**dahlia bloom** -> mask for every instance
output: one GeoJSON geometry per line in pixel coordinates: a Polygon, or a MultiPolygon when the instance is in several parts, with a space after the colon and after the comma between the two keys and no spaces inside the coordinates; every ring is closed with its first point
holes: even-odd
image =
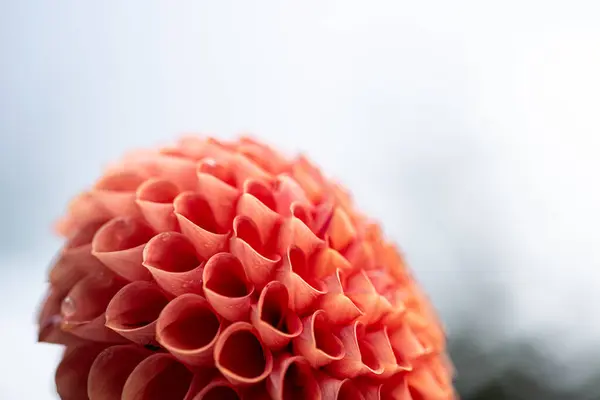
{"type": "Polygon", "coordinates": [[[186,137],[172,147],[129,154],[122,161],[109,167],[104,176],[89,190],[74,199],[56,229],[68,239],[49,272],[49,290],[39,315],[39,341],[64,345],[64,354],[55,374],[58,396],[66,400],[227,399],[413,399],[454,399],[451,364],[446,357],[444,333],[434,310],[416,283],[397,248],[385,239],[379,227],[355,208],[347,191],[327,178],[303,156],[290,161],[266,145],[245,137],[233,142],[186,137]]]}

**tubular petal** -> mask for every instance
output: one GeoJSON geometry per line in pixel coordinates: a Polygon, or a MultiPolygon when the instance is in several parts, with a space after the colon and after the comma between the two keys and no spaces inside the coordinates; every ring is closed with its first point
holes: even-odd
{"type": "Polygon", "coordinates": [[[234,235],[231,239],[230,244],[230,252],[240,260],[249,279],[256,287],[261,288],[272,279],[276,267],[281,260],[280,256],[273,254],[267,254],[265,243],[261,235],[253,221],[245,217],[237,216],[233,221],[234,235]]]}
{"type": "Polygon", "coordinates": [[[273,179],[272,175],[263,169],[257,164],[242,154],[235,154],[232,159],[231,165],[237,186],[238,187],[242,187],[245,181],[249,179],[258,180],[268,183],[273,179]]]}
{"type": "Polygon", "coordinates": [[[375,262],[374,258],[373,249],[371,245],[367,241],[361,240],[356,240],[350,244],[344,253],[344,257],[354,266],[358,267],[360,269],[369,270],[375,268],[375,262]]]}
{"type": "Polygon", "coordinates": [[[193,400],[240,400],[242,397],[238,390],[229,382],[222,377],[218,377],[212,381],[200,391],[197,395],[193,397],[193,400]]]}
{"type": "Polygon", "coordinates": [[[303,326],[302,332],[297,338],[293,339],[293,348],[295,353],[302,355],[313,368],[318,368],[332,362],[341,360],[345,355],[344,347],[341,341],[332,331],[332,327],[322,310],[317,310],[310,316],[303,318],[302,322],[303,326]]]}
{"type": "Polygon", "coordinates": [[[341,380],[324,375],[319,376],[319,385],[323,400],[365,400],[364,396],[352,382],[350,379],[345,379],[341,380]]]}
{"type": "Polygon", "coordinates": [[[138,187],[136,194],[136,202],[142,213],[145,219],[154,230],[158,232],[165,231],[174,231],[178,230],[178,223],[174,213],[173,201],[180,191],[173,183],[166,180],[155,178],[151,178],[138,187]]]}
{"type": "Polygon", "coordinates": [[[211,257],[205,265],[203,273],[203,287],[204,293],[208,301],[215,310],[224,318],[230,321],[234,321],[243,320],[247,318],[251,303],[251,297],[254,291],[253,285],[249,283],[241,263],[236,257],[229,253],[218,253],[211,257]]]}
{"type": "Polygon", "coordinates": [[[202,289],[202,274],[203,270],[202,266],[203,262],[197,254],[194,246],[188,238],[181,233],[173,232],[163,232],[151,239],[146,245],[143,252],[143,264],[152,275],[160,287],[169,293],[178,296],[187,293],[201,293],[202,289]]]}
{"type": "Polygon", "coordinates": [[[111,219],[111,215],[90,192],[84,192],[72,200],[68,207],[68,215],[60,219],[55,226],[55,230],[60,234],[67,237],[70,236],[88,224],[90,216],[94,216],[94,219],[103,220],[111,219]]]}
{"type": "Polygon", "coordinates": [[[63,290],[68,290],[87,274],[101,274],[105,272],[106,268],[100,261],[91,254],[91,242],[96,231],[104,224],[105,220],[95,220],[79,229],[71,236],[57,257],[56,261],[49,272],[49,280],[53,287],[63,290]]]}
{"type": "Polygon", "coordinates": [[[62,359],[56,371],[55,378],[57,392],[62,400],[80,400],[88,398],[88,376],[91,367],[98,354],[103,351],[106,346],[101,344],[88,344],[72,347],[68,347],[65,351],[62,359]]]}
{"type": "Polygon", "coordinates": [[[289,305],[291,309],[300,314],[309,309],[325,292],[323,291],[324,287],[322,281],[318,280],[311,274],[309,262],[301,249],[294,247],[290,247],[287,253],[287,257],[284,259],[282,267],[278,272],[278,280],[282,282],[288,289],[290,294],[289,305]]]}
{"type": "Polygon", "coordinates": [[[121,289],[111,300],[106,309],[106,326],[126,338],[136,343],[143,345],[156,345],[155,341],[156,321],[160,313],[167,304],[168,300],[153,282],[142,281],[137,281],[129,284],[121,289]]]}
{"type": "Polygon", "coordinates": [[[242,137],[240,140],[240,145],[237,150],[269,172],[273,174],[277,174],[283,171],[287,168],[288,164],[286,160],[270,147],[251,139],[242,137]]]}
{"type": "Polygon", "coordinates": [[[116,400],[121,399],[123,388],[128,377],[140,362],[153,353],[136,345],[119,345],[107,348],[98,355],[92,365],[89,374],[87,382],[87,394],[90,400],[116,400]]]}
{"type": "Polygon", "coordinates": [[[346,294],[358,307],[365,314],[359,319],[366,324],[371,324],[377,322],[387,314],[392,311],[392,307],[388,300],[379,294],[373,285],[367,274],[364,270],[361,270],[347,278],[345,289],[346,294]]]}
{"type": "Polygon", "coordinates": [[[333,212],[332,219],[331,219],[327,233],[332,247],[339,251],[346,249],[351,242],[356,238],[356,231],[349,217],[340,207],[336,207],[333,212]]]}
{"type": "Polygon", "coordinates": [[[198,189],[200,193],[205,194],[206,200],[213,211],[216,222],[219,226],[225,226],[231,223],[234,213],[236,204],[240,194],[238,189],[233,185],[228,176],[218,164],[213,164],[207,161],[199,163],[197,171],[198,189]]]}
{"type": "Polygon", "coordinates": [[[275,360],[272,374],[268,377],[267,384],[267,389],[273,400],[297,400],[310,399],[319,400],[322,398],[319,386],[315,378],[312,373],[310,366],[302,356],[291,356],[288,354],[282,354],[275,360]]]}
{"type": "Polygon", "coordinates": [[[368,374],[374,376],[381,376],[384,370],[382,363],[376,357],[375,351],[369,344],[364,341],[364,325],[357,321],[351,325],[342,328],[340,332],[340,337],[345,351],[345,355],[341,360],[335,361],[328,365],[327,369],[333,376],[342,378],[349,377],[351,378],[360,375],[368,374]]]}
{"type": "MultiPolygon", "coordinates": [[[[397,363],[396,358],[387,333],[387,327],[384,327],[383,329],[367,333],[364,338],[365,343],[369,344],[375,355],[383,367],[383,371],[380,377],[382,378],[386,378],[392,375],[400,368],[397,363]]],[[[401,368],[407,370],[410,368],[401,368]]]]}
{"type": "Polygon", "coordinates": [[[244,184],[244,191],[239,200],[237,206],[237,215],[247,217],[255,223],[261,238],[265,242],[269,239],[273,232],[275,227],[279,222],[281,218],[279,214],[275,211],[275,201],[269,188],[259,181],[246,181],[244,184]]]}
{"type": "Polygon", "coordinates": [[[98,181],[90,193],[112,216],[135,216],[139,215],[139,210],[135,202],[135,193],[139,185],[144,181],[144,177],[134,172],[122,171],[107,175],[98,181]]]}
{"type": "Polygon", "coordinates": [[[335,276],[337,270],[344,271],[352,271],[352,266],[339,252],[332,248],[323,248],[317,251],[315,258],[315,265],[312,273],[318,278],[325,279],[328,277],[335,276]]]}
{"type": "Polygon", "coordinates": [[[182,190],[193,190],[197,187],[196,172],[196,162],[182,155],[172,151],[170,155],[163,152],[163,154],[157,154],[146,161],[145,166],[148,172],[153,176],[157,176],[166,180],[173,182],[176,186],[182,190]]]}
{"type": "Polygon", "coordinates": [[[390,342],[395,354],[398,364],[402,366],[408,367],[412,365],[412,361],[421,357],[426,354],[426,351],[419,339],[409,326],[404,324],[389,333],[390,342]]]}
{"type": "Polygon", "coordinates": [[[413,399],[449,400],[454,398],[452,390],[443,386],[440,382],[436,380],[432,373],[428,370],[424,368],[419,368],[409,373],[407,379],[408,389],[413,399]]]}
{"type": "Polygon", "coordinates": [[[263,342],[272,350],[278,350],[287,345],[290,340],[300,335],[303,326],[297,314],[289,311],[288,306],[289,296],[286,287],[278,281],[272,281],[265,286],[261,293],[257,304],[252,306],[251,315],[251,319],[252,323],[258,332],[263,342]]]}
{"type": "Polygon", "coordinates": [[[310,201],[314,204],[318,203],[321,199],[323,195],[323,178],[317,169],[311,165],[305,156],[299,156],[292,165],[292,175],[303,189],[310,201]]]}
{"type": "Polygon", "coordinates": [[[130,281],[143,280],[150,280],[150,273],[142,266],[142,253],[145,244],[154,234],[151,228],[140,220],[124,217],[117,217],[103,225],[96,233],[92,242],[92,254],[114,272],[130,281]]]}
{"type": "Polygon", "coordinates": [[[84,340],[67,332],[61,330],[62,318],[60,311],[61,305],[66,293],[57,291],[56,289],[50,289],[43,303],[38,316],[38,342],[67,345],[80,345],[84,340]]]}
{"type": "Polygon", "coordinates": [[[311,254],[317,249],[324,246],[325,243],[322,239],[318,238],[302,220],[295,216],[285,219],[279,232],[278,249],[278,253],[282,255],[286,254],[288,248],[292,245],[298,247],[306,254],[311,254]]]}
{"type": "Polygon", "coordinates": [[[207,259],[214,254],[222,250],[226,245],[229,234],[226,228],[218,226],[212,210],[206,200],[201,196],[192,192],[183,192],[174,201],[174,208],[182,233],[189,238],[196,248],[197,252],[203,259],[207,259]]]}
{"type": "Polygon", "coordinates": [[[225,162],[230,161],[234,154],[231,148],[228,147],[223,143],[213,138],[202,139],[191,136],[187,136],[180,139],[177,146],[180,152],[188,157],[193,158],[198,160],[209,157],[215,159],[219,162],[225,162]]]}
{"type": "Polygon", "coordinates": [[[80,281],[73,287],[62,301],[61,306],[61,328],[66,331],[84,339],[96,341],[118,343],[124,341],[124,338],[104,326],[105,322],[105,317],[104,312],[109,302],[122,286],[122,283],[112,276],[94,276],[90,275],[80,281]]]}
{"type": "Polygon", "coordinates": [[[285,174],[282,174],[277,176],[274,184],[273,195],[276,205],[276,211],[284,217],[288,217],[292,215],[292,204],[297,203],[295,204],[311,205],[302,187],[289,176],[285,174]]]}
{"type": "Polygon", "coordinates": [[[157,353],[148,357],[138,364],[129,376],[126,381],[123,389],[122,400],[161,400],[168,399],[179,400],[184,398],[190,385],[192,378],[192,374],[187,368],[177,361],[172,356],[162,353],[157,353]]]}
{"type": "Polygon", "coordinates": [[[210,307],[208,302],[203,297],[193,294],[184,294],[171,301],[164,309],[160,315],[156,328],[159,343],[176,357],[186,364],[195,366],[212,365],[213,361],[213,351],[217,338],[221,331],[221,323],[219,318],[210,307]]]}
{"type": "Polygon", "coordinates": [[[319,300],[319,308],[323,309],[331,322],[337,325],[341,325],[346,324],[364,315],[364,314],[345,293],[343,288],[342,281],[344,275],[343,271],[338,268],[335,274],[327,277],[324,281],[327,289],[325,294],[319,300]]]}
{"type": "Polygon", "coordinates": [[[257,383],[263,380],[272,373],[273,365],[273,358],[270,351],[261,341],[251,324],[244,322],[236,322],[225,329],[219,337],[215,346],[214,354],[216,366],[226,379],[235,385],[247,385],[257,383]]]}

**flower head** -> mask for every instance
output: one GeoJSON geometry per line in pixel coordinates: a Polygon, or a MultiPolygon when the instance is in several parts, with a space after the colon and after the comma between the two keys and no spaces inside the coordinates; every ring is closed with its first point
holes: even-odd
{"type": "Polygon", "coordinates": [[[327,179],[304,157],[289,160],[264,144],[248,138],[229,143],[189,137],[168,148],[132,153],[110,168],[92,188],[74,199],[56,229],[68,239],[49,272],[50,289],[39,316],[39,341],[66,345],[56,376],[57,390],[62,399],[272,399],[454,399],[450,364],[445,355],[444,333],[431,305],[414,280],[397,248],[385,239],[379,227],[356,209],[346,189],[327,179]]]}

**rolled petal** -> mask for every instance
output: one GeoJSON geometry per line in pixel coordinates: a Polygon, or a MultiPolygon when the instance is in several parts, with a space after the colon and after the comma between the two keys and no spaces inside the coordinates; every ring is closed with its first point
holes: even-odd
{"type": "Polygon", "coordinates": [[[143,216],[150,226],[157,232],[166,231],[174,231],[178,230],[178,222],[174,212],[173,202],[175,198],[180,192],[176,185],[169,181],[157,178],[151,178],[138,187],[136,194],[136,202],[143,216]]]}
{"type": "Polygon", "coordinates": [[[194,246],[190,240],[181,233],[173,232],[164,232],[159,234],[150,240],[145,247],[143,253],[143,264],[150,272],[159,286],[169,293],[178,296],[187,293],[202,293],[202,274],[203,270],[202,266],[203,262],[198,255],[194,246]]]}
{"type": "Polygon", "coordinates": [[[136,343],[143,345],[156,345],[155,335],[156,329],[156,321],[160,313],[169,301],[154,283],[145,281],[139,281],[133,282],[122,288],[112,299],[108,305],[106,311],[106,326],[126,338],[136,343]]]}
{"type": "Polygon", "coordinates": [[[403,324],[389,333],[390,342],[398,363],[402,367],[409,369],[412,367],[413,361],[427,354],[427,351],[413,330],[407,324],[403,324]]]}
{"type": "Polygon", "coordinates": [[[84,340],[80,338],[62,330],[61,326],[63,318],[60,311],[62,302],[67,293],[51,288],[44,301],[38,316],[38,342],[67,345],[80,345],[84,340]]]}
{"type": "Polygon", "coordinates": [[[68,347],[65,351],[62,359],[56,371],[55,378],[57,392],[61,399],[66,400],[79,400],[88,398],[88,376],[93,363],[97,356],[105,349],[106,345],[98,344],[87,344],[73,347],[68,347]]]}
{"type": "Polygon", "coordinates": [[[196,162],[177,152],[162,152],[162,154],[156,154],[145,161],[144,167],[149,174],[173,182],[181,190],[195,190],[197,185],[196,174],[196,162]]]}
{"type": "Polygon", "coordinates": [[[343,252],[344,257],[349,261],[351,265],[359,269],[369,270],[375,268],[375,262],[374,258],[373,249],[369,242],[362,240],[356,240],[350,244],[348,248],[343,252]]]}
{"type": "Polygon", "coordinates": [[[264,242],[269,239],[273,232],[275,225],[278,224],[281,218],[276,210],[276,203],[270,188],[260,181],[249,180],[244,183],[244,192],[240,198],[237,205],[237,215],[247,217],[255,223],[259,231],[260,236],[264,242]]]}
{"type": "Polygon", "coordinates": [[[364,396],[352,382],[350,379],[344,379],[342,380],[330,377],[322,373],[318,380],[323,400],[365,400],[364,396]]]}
{"type": "Polygon", "coordinates": [[[267,389],[273,400],[290,400],[313,399],[318,400],[322,399],[320,388],[313,374],[310,366],[302,356],[291,356],[288,354],[282,354],[275,360],[272,374],[268,377],[267,384],[267,389]]]}
{"type": "Polygon", "coordinates": [[[329,319],[333,324],[340,325],[346,324],[364,315],[364,313],[346,294],[343,288],[342,281],[345,275],[342,270],[337,269],[335,274],[325,278],[326,292],[319,300],[319,308],[323,310],[329,319]]]}
{"type": "Polygon", "coordinates": [[[90,193],[113,216],[138,216],[140,212],[135,201],[137,188],[145,181],[144,177],[137,173],[125,171],[119,171],[107,175],[98,181],[90,193]]]}
{"type": "Polygon", "coordinates": [[[253,285],[249,283],[241,263],[236,257],[229,253],[218,253],[211,257],[207,262],[204,268],[203,275],[203,290],[207,300],[216,311],[224,318],[230,321],[237,321],[247,319],[250,308],[252,295],[254,291],[253,285]]]}
{"type": "MultiPolygon", "coordinates": [[[[363,396],[365,400],[386,400],[389,399],[385,397],[383,391],[383,384],[369,380],[359,379],[355,379],[356,385],[363,396]]],[[[411,398],[404,398],[400,397],[399,400],[415,400],[411,398]]]]}
{"type": "Polygon", "coordinates": [[[231,161],[231,165],[235,178],[236,183],[238,187],[243,187],[244,182],[249,179],[258,180],[269,184],[273,179],[273,176],[247,157],[241,154],[235,154],[231,161]]]}
{"type": "Polygon", "coordinates": [[[271,349],[276,350],[280,349],[288,344],[290,340],[300,335],[303,327],[301,322],[297,314],[290,311],[288,307],[289,297],[286,287],[281,283],[277,281],[272,281],[263,288],[257,304],[252,306],[251,317],[252,323],[258,332],[263,342],[271,349]]]}
{"type": "Polygon", "coordinates": [[[364,314],[361,318],[361,323],[370,324],[377,322],[387,314],[392,311],[392,307],[389,301],[384,297],[379,294],[367,274],[363,269],[348,277],[345,288],[346,295],[362,310],[364,314]]]}
{"type": "Polygon", "coordinates": [[[285,174],[277,175],[275,182],[274,181],[273,195],[276,205],[276,211],[285,217],[291,216],[291,207],[293,203],[296,203],[309,205],[310,203],[304,191],[293,178],[285,174]]]}
{"type": "Polygon", "coordinates": [[[285,219],[281,228],[279,231],[278,250],[279,254],[285,255],[287,250],[291,245],[299,248],[306,254],[312,254],[317,249],[325,246],[325,242],[316,236],[310,228],[299,218],[295,216],[290,217],[285,219]]]}
{"type": "Polygon", "coordinates": [[[110,400],[121,399],[123,388],[127,379],[133,370],[146,358],[152,354],[150,351],[135,345],[118,345],[107,348],[98,355],[92,365],[89,372],[87,384],[87,394],[90,400],[110,400]]]}
{"type": "Polygon", "coordinates": [[[347,248],[356,237],[357,233],[351,220],[347,213],[340,207],[336,207],[333,212],[327,233],[331,245],[335,250],[341,251],[347,248]]]}
{"type": "Polygon", "coordinates": [[[293,339],[293,348],[295,353],[302,355],[313,368],[318,368],[334,361],[342,360],[345,355],[344,347],[342,342],[333,332],[332,325],[327,319],[323,310],[317,310],[310,316],[303,318],[302,322],[303,326],[302,332],[297,338],[293,339]]]}
{"type": "Polygon", "coordinates": [[[151,228],[139,219],[134,219],[126,217],[117,217],[106,223],[97,231],[92,242],[92,254],[114,272],[119,275],[130,281],[143,280],[150,280],[150,273],[142,266],[142,253],[145,245],[154,234],[151,228]]]}
{"type": "Polygon", "coordinates": [[[228,381],[221,377],[219,377],[214,379],[200,391],[197,395],[193,397],[193,400],[241,400],[242,396],[236,387],[235,387],[228,381]]]}
{"type": "Polygon", "coordinates": [[[124,338],[109,329],[105,325],[105,311],[108,304],[113,297],[123,285],[121,281],[117,280],[115,276],[89,276],[79,281],[61,302],[61,328],[66,331],[81,338],[95,341],[117,343],[125,341],[124,338]]]}
{"type": "Polygon", "coordinates": [[[350,264],[339,252],[332,248],[328,247],[317,250],[315,257],[314,266],[312,270],[315,277],[323,279],[335,275],[337,270],[348,272],[352,270],[352,266],[350,264]]]}
{"type": "Polygon", "coordinates": [[[240,145],[236,150],[241,153],[258,164],[264,169],[272,174],[276,174],[281,172],[288,168],[288,162],[280,155],[270,147],[249,138],[244,137],[240,139],[240,145]]]}
{"type": "Polygon", "coordinates": [[[198,253],[203,259],[207,259],[211,256],[224,249],[228,241],[229,233],[225,227],[217,225],[216,219],[212,210],[204,197],[192,192],[183,192],[174,201],[174,208],[182,233],[189,238],[194,245],[198,253]]]}
{"type": "Polygon", "coordinates": [[[308,310],[324,293],[324,284],[313,275],[309,266],[309,261],[303,252],[300,248],[294,247],[290,247],[287,253],[287,257],[284,259],[282,267],[278,272],[278,280],[282,282],[288,289],[290,294],[289,307],[296,312],[300,314],[308,310]]]}
{"type": "Polygon", "coordinates": [[[215,362],[217,367],[226,379],[235,385],[248,385],[257,383],[262,381],[271,374],[273,367],[273,358],[270,351],[262,342],[259,338],[257,333],[251,324],[244,322],[236,322],[225,329],[218,338],[214,351],[215,362]]]}
{"type": "Polygon", "coordinates": [[[183,399],[188,391],[193,375],[187,368],[176,360],[170,355],[162,353],[157,353],[148,357],[138,364],[129,376],[126,381],[123,388],[122,400],[144,400],[183,399]]]}
{"type": "Polygon", "coordinates": [[[219,162],[227,162],[231,160],[234,154],[233,150],[224,143],[212,138],[201,139],[192,136],[188,136],[179,140],[177,147],[181,153],[187,156],[198,160],[209,157],[213,158],[219,162]]]}
{"type": "Polygon", "coordinates": [[[212,365],[213,361],[213,351],[217,338],[221,331],[221,323],[219,318],[204,298],[194,294],[184,294],[171,301],[164,309],[160,315],[156,329],[159,343],[177,358],[186,364],[195,366],[212,365]]]}
{"type": "Polygon", "coordinates": [[[309,162],[307,158],[303,156],[299,156],[292,165],[292,175],[294,178],[303,189],[310,201],[314,204],[318,203],[323,198],[323,188],[325,184],[324,180],[320,172],[309,162]]]}
{"type": "Polygon", "coordinates": [[[246,217],[238,216],[234,219],[234,235],[231,239],[230,246],[230,252],[240,260],[249,279],[257,288],[262,288],[268,281],[272,280],[276,268],[282,257],[275,254],[266,254],[264,241],[254,222],[246,217]]]}
{"type": "Polygon", "coordinates": [[[230,224],[235,213],[236,204],[240,195],[239,190],[235,187],[235,183],[230,175],[228,170],[211,159],[205,159],[198,164],[197,172],[198,186],[199,192],[203,194],[209,206],[214,213],[215,220],[218,226],[226,226],[230,224]]]}
{"type": "MultiPolygon", "coordinates": [[[[454,399],[452,387],[448,387],[439,382],[428,368],[418,368],[407,375],[406,380],[407,386],[407,390],[411,395],[410,399],[420,399],[449,400],[454,399]]],[[[404,387],[396,388],[398,391],[403,389],[406,390],[404,387]]]]}
{"type": "Polygon", "coordinates": [[[89,222],[90,216],[94,216],[93,219],[98,220],[107,220],[112,217],[109,211],[89,192],[85,192],[74,198],[70,203],[68,207],[68,214],[57,222],[54,229],[60,234],[67,237],[77,233],[77,231],[85,227],[89,222]]]}
{"type": "Polygon", "coordinates": [[[399,369],[408,370],[406,367],[401,368],[397,363],[393,348],[392,348],[389,337],[387,333],[387,328],[383,326],[383,329],[367,333],[364,338],[365,343],[367,343],[373,351],[375,358],[379,361],[383,368],[383,373],[379,376],[382,378],[386,378],[396,373],[399,369]]]}
{"type": "Polygon", "coordinates": [[[93,274],[101,274],[105,272],[106,268],[98,259],[91,254],[91,242],[97,230],[104,224],[105,220],[96,220],[91,222],[79,229],[72,235],[56,258],[56,260],[49,273],[49,280],[54,288],[62,290],[68,290],[86,275],[93,274]]]}
{"type": "Polygon", "coordinates": [[[340,338],[343,344],[345,351],[345,355],[340,361],[334,361],[326,367],[333,376],[343,378],[349,377],[352,378],[361,375],[369,374],[375,376],[381,376],[384,370],[383,365],[377,357],[374,350],[371,345],[363,340],[364,336],[364,325],[357,321],[349,326],[343,327],[340,332],[340,338]]]}

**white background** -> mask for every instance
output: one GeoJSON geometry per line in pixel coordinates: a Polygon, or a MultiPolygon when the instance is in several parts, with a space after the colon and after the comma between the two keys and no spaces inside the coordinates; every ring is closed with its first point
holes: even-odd
{"type": "MultiPolygon", "coordinates": [[[[165,143],[182,133],[201,132],[226,137],[249,131],[290,153],[305,151],[330,174],[351,188],[359,205],[383,223],[387,233],[401,244],[418,276],[436,303],[452,336],[467,330],[491,349],[525,339],[546,353],[549,363],[531,367],[557,385],[578,385],[600,358],[600,241],[598,233],[600,222],[600,10],[597,2],[507,1],[500,2],[462,1],[407,2],[321,1],[283,2],[22,1],[0,1],[0,267],[1,330],[0,393],[8,400],[53,398],[52,376],[59,352],[51,346],[35,344],[34,312],[42,294],[47,264],[61,243],[48,229],[71,196],[92,183],[106,163],[130,148],[165,143]]],[[[481,365],[482,380],[494,373],[494,366],[481,365]]]]}

